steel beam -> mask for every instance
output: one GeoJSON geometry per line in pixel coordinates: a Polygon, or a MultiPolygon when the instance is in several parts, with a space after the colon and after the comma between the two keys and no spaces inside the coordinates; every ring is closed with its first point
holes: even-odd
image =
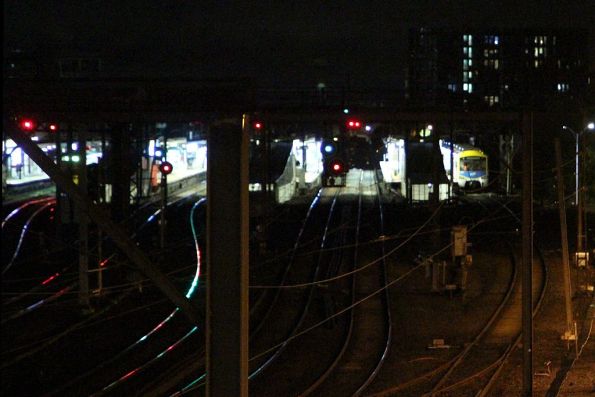
{"type": "Polygon", "coordinates": [[[207,180],[207,328],[206,338],[207,342],[206,356],[207,370],[207,396],[248,396],[248,329],[249,325],[248,298],[249,268],[248,261],[248,174],[249,170],[248,151],[248,129],[249,121],[246,116],[242,123],[239,119],[223,120],[210,125],[207,142],[208,147],[207,180]]]}

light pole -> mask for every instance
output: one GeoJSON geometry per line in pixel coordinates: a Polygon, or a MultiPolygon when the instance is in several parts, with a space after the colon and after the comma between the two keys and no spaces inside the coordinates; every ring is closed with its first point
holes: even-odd
{"type": "Polygon", "coordinates": [[[584,128],[578,133],[568,126],[564,125],[562,128],[571,132],[575,135],[576,143],[576,149],[575,179],[575,204],[577,208],[577,245],[576,249],[577,253],[583,251],[583,243],[584,235],[583,237],[582,206],[582,202],[581,198],[582,188],[580,185],[580,139],[582,134],[586,131],[595,129],[595,122],[589,122],[585,128],[584,128]]]}
{"type": "Polygon", "coordinates": [[[578,205],[578,200],[579,178],[579,138],[580,134],[576,133],[573,129],[565,125],[562,128],[571,132],[575,137],[576,144],[575,147],[575,188],[574,205],[578,205]]]}

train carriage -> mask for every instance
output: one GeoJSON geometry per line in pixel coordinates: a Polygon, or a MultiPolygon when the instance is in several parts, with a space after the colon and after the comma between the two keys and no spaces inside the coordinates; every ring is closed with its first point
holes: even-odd
{"type": "Polygon", "coordinates": [[[440,144],[445,169],[449,178],[452,178],[452,182],[462,187],[479,188],[485,188],[488,184],[488,156],[480,149],[468,144],[451,143],[441,139],[440,144]],[[452,158],[453,170],[451,173],[451,145],[452,147],[452,158]]]}

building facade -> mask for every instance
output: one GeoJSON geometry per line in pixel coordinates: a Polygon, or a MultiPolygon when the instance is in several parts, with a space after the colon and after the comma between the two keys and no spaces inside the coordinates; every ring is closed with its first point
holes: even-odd
{"type": "Polygon", "coordinates": [[[589,75],[588,34],[582,30],[514,30],[450,31],[421,28],[410,31],[406,89],[408,103],[414,107],[448,107],[479,109],[516,109],[527,106],[545,108],[562,101],[581,101],[587,95],[589,75]]]}

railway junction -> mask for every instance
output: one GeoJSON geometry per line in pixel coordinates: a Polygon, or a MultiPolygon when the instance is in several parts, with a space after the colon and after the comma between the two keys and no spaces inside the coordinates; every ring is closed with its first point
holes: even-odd
{"type": "MultiPolygon", "coordinates": [[[[319,146],[312,152],[287,150],[281,161],[272,161],[276,138],[301,137],[297,148],[307,146],[307,131],[342,131],[347,116],[336,110],[299,112],[258,109],[247,112],[243,96],[225,86],[217,92],[198,85],[176,104],[160,101],[172,87],[146,85],[143,96],[72,101],[93,87],[76,86],[50,103],[13,86],[10,117],[5,119],[4,130],[51,179],[56,191],[3,206],[3,245],[14,247],[3,258],[3,380],[3,389],[13,395],[244,395],[367,395],[517,395],[525,388],[528,375],[536,395],[572,395],[593,390],[592,288],[593,270],[590,263],[564,264],[565,245],[559,228],[567,213],[555,207],[533,207],[531,179],[517,179],[523,191],[497,190],[456,194],[446,175],[446,199],[440,198],[442,179],[439,156],[428,157],[429,170],[417,185],[429,187],[420,199],[413,200],[413,187],[400,194],[373,157],[370,166],[353,166],[346,160],[340,183],[323,183],[327,164],[319,146]],[[149,143],[153,127],[160,123],[190,123],[206,119],[207,172],[168,181],[163,168],[158,191],[144,188],[141,167],[109,167],[109,198],[89,194],[87,170],[54,162],[15,124],[24,113],[42,120],[65,120],[67,142],[83,147],[87,139],[108,140],[114,164],[126,164],[131,143],[149,143]],[[260,167],[251,168],[250,139],[263,140],[260,167]],[[306,181],[306,160],[321,153],[319,174],[306,181]],[[302,180],[282,179],[289,163],[292,174],[301,154],[302,180]],[[32,242],[26,232],[35,220],[41,222],[32,242]],[[266,127],[258,137],[254,121],[262,121],[266,127]],[[43,289],[59,278],[55,291],[43,289]],[[292,189],[285,195],[278,193],[286,186],[292,189]]],[[[524,137],[521,178],[531,177],[532,115],[511,113],[389,112],[370,109],[357,112],[387,138],[432,126],[450,136],[467,126],[524,137]]],[[[569,224],[578,226],[577,252],[589,246],[586,232],[594,217],[588,208],[569,224]]],[[[381,148],[369,142],[370,153],[381,148]]],[[[107,192],[105,178],[99,192],[107,192]]]]}

